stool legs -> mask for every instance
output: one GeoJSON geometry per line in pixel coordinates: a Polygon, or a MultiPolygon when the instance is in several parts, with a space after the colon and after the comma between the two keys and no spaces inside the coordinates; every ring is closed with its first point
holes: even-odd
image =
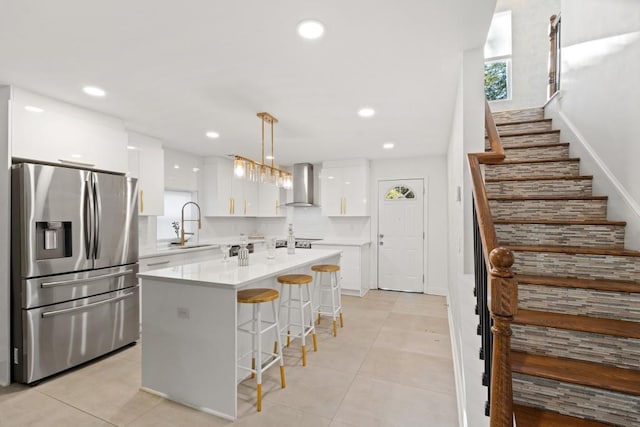
{"type": "MultiPolygon", "coordinates": [[[[251,363],[251,367],[249,370],[251,373],[251,378],[256,378],[257,387],[257,411],[261,411],[262,407],[262,376],[263,370],[268,368],[277,362],[279,362],[282,389],[286,387],[286,384],[282,351],[281,332],[278,317],[278,312],[276,307],[275,300],[271,300],[271,304],[274,322],[269,321],[263,322],[261,307],[260,303],[253,304],[252,309],[253,318],[240,326],[249,324],[251,329],[245,329],[239,326],[239,330],[248,333],[252,334],[251,363]],[[262,335],[273,329],[275,329],[276,339],[273,353],[263,352],[263,344],[262,335]],[[263,353],[273,358],[263,366],[263,353]],[[263,329],[263,323],[266,325],[263,329]]],[[[244,369],[248,368],[238,365],[244,369]]],[[[241,357],[249,356],[247,354],[241,357]]]]}
{"type": "Polygon", "coordinates": [[[314,286],[318,287],[318,294],[319,301],[316,307],[317,315],[317,324],[320,324],[321,316],[323,314],[332,316],[333,322],[332,329],[334,338],[337,335],[337,324],[339,319],[341,328],[344,327],[344,319],[342,311],[341,298],[341,289],[338,277],[337,272],[329,272],[330,280],[328,287],[322,283],[322,272],[316,272],[314,282],[314,286]],[[331,304],[331,311],[322,311],[323,307],[328,307],[328,304],[323,304],[322,299],[322,291],[326,292],[330,292],[331,304]]]}
{"type": "MultiPolygon", "coordinates": [[[[288,294],[286,299],[281,300],[280,312],[282,313],[283,304],[286,300],[287,316],[287,323],[282,328],[282,334],[286,333],[287,339],[286,344],[289,348],[291,341],[291,326],[300,327],[299,334],[301,341],[301,353],[302,365],[306,367],[306,338],[308,334],[312,334],[313,350],[317,352],[317,341],[313,319],[313,304],[310,290],[308,284],[282,285],[281,292],[282,294],[286,285],[288,294]],[[299,323],[293,323],[291,318],[293,304],[297,302],[296,307],[298,313],[299,323]],[[297,287],[298,291],[297,299],[293,298],[292,287],[297,287]],[[309,316],[307,319],[305,311],[308,307],[309,311],[309,316]]],[[[295,333],[294,338],[299,336],[295,333]]]]}

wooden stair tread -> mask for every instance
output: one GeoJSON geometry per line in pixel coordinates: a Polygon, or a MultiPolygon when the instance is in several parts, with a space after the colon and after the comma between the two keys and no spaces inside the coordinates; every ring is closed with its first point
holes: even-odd
{"type": "Polygon", "coordinates": [[[609,427],[611,424],[569,416],[528,406],[514,404],[514,411],[516,422],[518,427],[565,427],[569,426],[574,427],[609,427]]]}
{"type": "Polygon", "coordinates": [[[625,281],[621,281],[598,279],[590,279],[570,277],[520,274],[516,274],[516,279],[519,284],[526,284],[548,286],[595,290],[602,291],[636,293],[640,293],[640,283],[625,281]]]}
{"type": "Polygon", "coordinates": [[[564,180],[592,180],[594,176],[590,175],[585,175],[567,176],[564,175],[560,176],[538,176],[540,177],[532,176],[519,177],[497,178],[486,178],[485,181],[487,183],[497,182],[512,181],[541,181],[564,180]]]}
{"type": "Polygon", "coordinates": [[[535,219],[495,219],[493,224],[529,224],[552,225],[597,225],[620,226],[626,226],[626,221],[593,220],[557,220],[535,219]]]}
{"type": "Polygon", "coordinates": [[[534,245],[507,245],[506,247],[512,251],[531,252],[563,253],[572,254],[603,255],[634,257],[640,257],[640,251],[635,251],[617,248],[595,247],[569,246],[534,245]]]}
{"type": "Polygon", "coordinates": [[[549,144],[537,143],[529,143],[527,144],[523,144],[515,146],[507,146],[502,148],[505,150],[515,150],[520,149],[539,148],[562,147],[567,147],[571,144],[569,143],[553,143],[549,144]]]}
{"type": "Polygon", "coordinates": [[[511,351],[511,359],[512,371],[517,373],[596,388],[633,395],[640,396],[640,370],[626,369],[597,363],[559,357],[538,355],[515,351],[511,351]]]}
{"type": "Polygon", "coordinates": [[[640,339],[640,322],[635,322],[604,318],[600,318],[581,315],[575,315],[524,309],[518,309],[517,313],[514,317],[514,323],[518,324],[539,326],[598,334],[627,338],[631,338],[640,339]]]}
{"type": "Polygon", "coordinates": [[[509,160],[507,159],[496,165],[513,164],[533,164],[544,163],[567,162],[579,162],[581,158],[561,157],[554,158],[540,159],[529,160],[531,159],[517,160],[509,160]]]}
{"type": "Polygon", "coordinates": [[[495,123],[496,126],[515,125],[516,125],[545,122],[550,122],[553,120],[551,119],[530,119],[526,120],[523,120],[508,122],[495,123]]]}
{"type": "Polygon", "coordinates": [[[553,200],[607,200],[609,196],[562,196],[545,195],[541,196],[496,196],[488,197],[488,200],[505,201],[515,201],[538,200],[542,201],[553,200]]]}
{"type": "Polygon", "coordinates": [[[531,130],[527,131],[521,131],[506,133],[502,133],[498,136],[502,137],[524,136],[533,135],[549,134],[556,133],[560,133],[560,130],[539,130],[537,131],[531,130]]]}

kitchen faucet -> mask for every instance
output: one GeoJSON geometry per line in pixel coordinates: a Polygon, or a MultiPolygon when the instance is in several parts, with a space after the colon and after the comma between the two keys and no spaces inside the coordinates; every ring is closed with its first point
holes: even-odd
{"type": "Polygon", "coordinates": [[[189,222],[193,222],[198,221],[198,229],[201,229],[201,213],[200,206],[196,202],[190,201],[182,205],[181,214],[181,237],[180,246],[184,246],[186,242],[185,239],[185,234],[189,235],[193,235],[195,233],[185,233],[185,221],[189,222]],[[198,215],[197,220],[185,220],[184,213],[185,207],[190,204],[195,205],[198,211],[198,215]]]}

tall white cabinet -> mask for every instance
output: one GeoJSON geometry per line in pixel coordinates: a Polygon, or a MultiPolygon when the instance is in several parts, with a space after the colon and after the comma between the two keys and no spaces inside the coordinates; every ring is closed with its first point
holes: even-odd
{"type": "Polygon", "coordinates": [[[369,185],[370,168],[368,160],[364,159],[323,162],[321,174],[321,198],[322,214],[328,216],[370,216],[369,185]]]}
{"type": "Polygon", "coordinates": [[[164,153],[161,141],[151,137],[133,132],[129,132],[129,139],[128,162],[128,171],[129,175],[138,179],[138,201],[139,215],[149,215],[160,216],[164,214],[164,153]]]}

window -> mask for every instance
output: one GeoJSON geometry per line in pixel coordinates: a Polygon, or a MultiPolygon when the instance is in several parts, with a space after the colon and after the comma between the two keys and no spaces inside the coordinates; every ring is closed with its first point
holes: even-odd
{"type": "Polygon", "coordinates": [[[405,186],[395,186],[388,191],[385,196],[385,200],[392,200],[411,199],[415,199],[415,193],[409,187],[405,186]]]}
{"type": "MultiPolygon", "coordinates": [[[[197,201],[197,193],[193,193],[184,191],[164,191],[164,216],[157,216],[157,237],[159,241],[162,240],[180,241],[180,236],[179,229],[181,218],[181,211],[184,204],[191,201],[197,201]],[[174,227],[173,223],[177,223],[178,230],[174,227]]],[[[189,205],[185,210],[185,219],[196,219],[198,213],[194,205],[189,205]]],[[[197,222],[185,222],[185,232],[197,232],[197,222]]]]}
{"type": "Polygon", "coordinates": [[[503,100],[507,100],[511,99],[511,59],[512,51],[511,28],[511,11],[496,13],[493,17],[484,49],[485,65],[484,64],[485,84],[485,95],[489,101],[503,100]]]}

